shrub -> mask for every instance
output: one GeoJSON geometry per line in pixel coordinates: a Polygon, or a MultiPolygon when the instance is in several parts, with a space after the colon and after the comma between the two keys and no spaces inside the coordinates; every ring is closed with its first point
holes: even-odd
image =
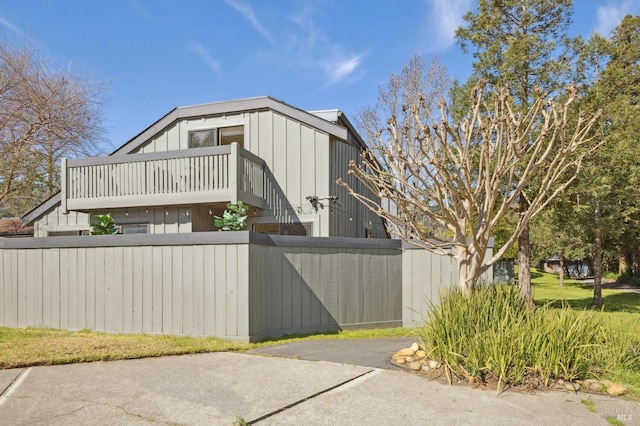
{"type": "Polygon", "coordinates": [[[481,287],[470,296],[466,296],[456,290],[441,294],[441,302],[437,305],[431,304],[424,327],[420,331],[420,336],[430,358],[442,361],[448,372],[471,381],[486,382],[490,377],[498,380],[498,389],[504,384],[519,384],[525,382],[548,385],[551,379],[571,380],[596,376],[604,370],[635,362],[639,360],[629,336],[616,332],[605,323],[601,322],[597,311],[574,311],[568,305],[556,310],[548,305],[530,311],[520,301],[517,286],[494,286],[481,287]]]}
{"type": "Polygon", "coordinates": [[[116,224],[114,220],[110,214],[106,214],[102,215],[97,215],[93,216],[96,221],[91,232],[91,235],[112,235],[118,233],[118,229],[116,224]]]}
{"type": "Polygon", "coordinates": [[[214,216],[214,224],[219,231],[234,231],[245,230],[247,226],[246,219],[247,221],[247,214],[248,208],[241,200],[236,204],[228,203],[227,208],[224,212],[222,217],[214,216]]]}

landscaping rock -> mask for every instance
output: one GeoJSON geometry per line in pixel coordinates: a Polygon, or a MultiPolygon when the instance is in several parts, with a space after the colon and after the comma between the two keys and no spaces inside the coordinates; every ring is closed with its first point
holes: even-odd
{"type": "Polygon", "coordinates": [[[408,367],[412,370],[414,371],[418,371],[421,370],[422,367],[422,363],[418,361],[414,361],[410,363],[409,363],[408,367]]]}
{"type": "Polygon", "coordinates": [[[440,368],[441,364],[441,363],[435,360],[430,360],[428,363],[429,367],[432,369],[436,369],[440,368]]]}
{"type": "Polygon", "coordinates": [[[405,357],[406,362],[410,363],[415,361],[415,358],[411,356],[406,356],[408,357],[405,357]]]}
{"type": "Polygon", "coordinates": [[[397,352],[394,356],[395,357],[409,356],[413,356],[415,353],[417,351],[412,348],[404,348],[397,352]]]}
{"type": "Polygon", "coordinates": [[[595,380],[588,384],[589,391],[590,390],[594,392],[601,392],[605,390],[605,386],[600,382],[596,380],[595,380]]]}
{"type": "Polygon", "coordinates": [[[415,352],[414,353],[419,350],[419,346],[415,341],[410,348],[411,349],[415,352]]]}
{"type": "Polygon", "coordinates": [[[406,358],[404,357],[393,357],[392,360],[393,363],[400,365],[404,365],[406,362],[406,358]]]}
{"type": "Polygon", "coordinates": [[[564,385],[564,389],[568,390],[569,391],[576,392],[580,390],[580,384],[571,382],[565,382],[564,385]]]}
{"type": "Polygon", "coordinates": [[[608,386],[607,385],[606,392],[611,396],[619,396],[623,395],[627,392],[627,388],[620,384],[616,384],[614,383],[608,386]]]}
{"type": "Polygon", "coordinates": [[[426,353],[424,350],[417,350],[415,354],[415,356],[417,359],[421,359],[425,358],[427,354],[426,353]]]}

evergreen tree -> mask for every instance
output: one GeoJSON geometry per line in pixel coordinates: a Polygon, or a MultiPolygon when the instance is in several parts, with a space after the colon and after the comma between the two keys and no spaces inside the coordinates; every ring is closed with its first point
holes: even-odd
{"type": "MultiPolygon", "coordinates": [[[[573,13],[572,0],[478,0],[477,10],[469,11],[464,17],[464,23],[456,32],[457,42],[465,53],[471,53],[474,59],[472,75],[466,85],[467,89],[481,78],[494,87],[509,86],[512,96],[525,112],[538,90],[552,94],[568,83],[572,75],[572,65],[575,54],[572,41],[566,33],[573,13]]],[[[518,241],[519,284],[521,297],[533,306],[531,290],[529,226],[521,231],[518,241]]],[[[526,215],[531,197],[537,190],[529,186],[521,192],[519,200],[520,215],[526,215]]]]}

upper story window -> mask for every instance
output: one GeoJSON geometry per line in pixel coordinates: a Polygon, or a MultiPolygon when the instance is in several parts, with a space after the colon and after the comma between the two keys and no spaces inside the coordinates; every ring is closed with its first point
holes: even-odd
{"type": "Polygon", "coordinates": [[[189,141],[189,148],[196,148],[223,145],[228,145],[236,141],[240,146],[244,146],[244,126],[240,126],[236,126],[197,130],[191,131],[188,133],[189,141]]]}

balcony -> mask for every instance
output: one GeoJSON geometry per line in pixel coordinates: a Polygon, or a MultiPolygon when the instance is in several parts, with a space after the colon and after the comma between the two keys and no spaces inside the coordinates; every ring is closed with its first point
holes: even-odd
{"type": "Polygon", "coordinates": [[[236,203],[240,201],[262,209],[265,204],[265,168],[263,160],[234,143],[230,145],[153,153],[143,153],[84,159],[62,160],[62,175],[61,208],[63,212],[96,209],[173,205],[206,204],[220,202],[236,203]]]}

